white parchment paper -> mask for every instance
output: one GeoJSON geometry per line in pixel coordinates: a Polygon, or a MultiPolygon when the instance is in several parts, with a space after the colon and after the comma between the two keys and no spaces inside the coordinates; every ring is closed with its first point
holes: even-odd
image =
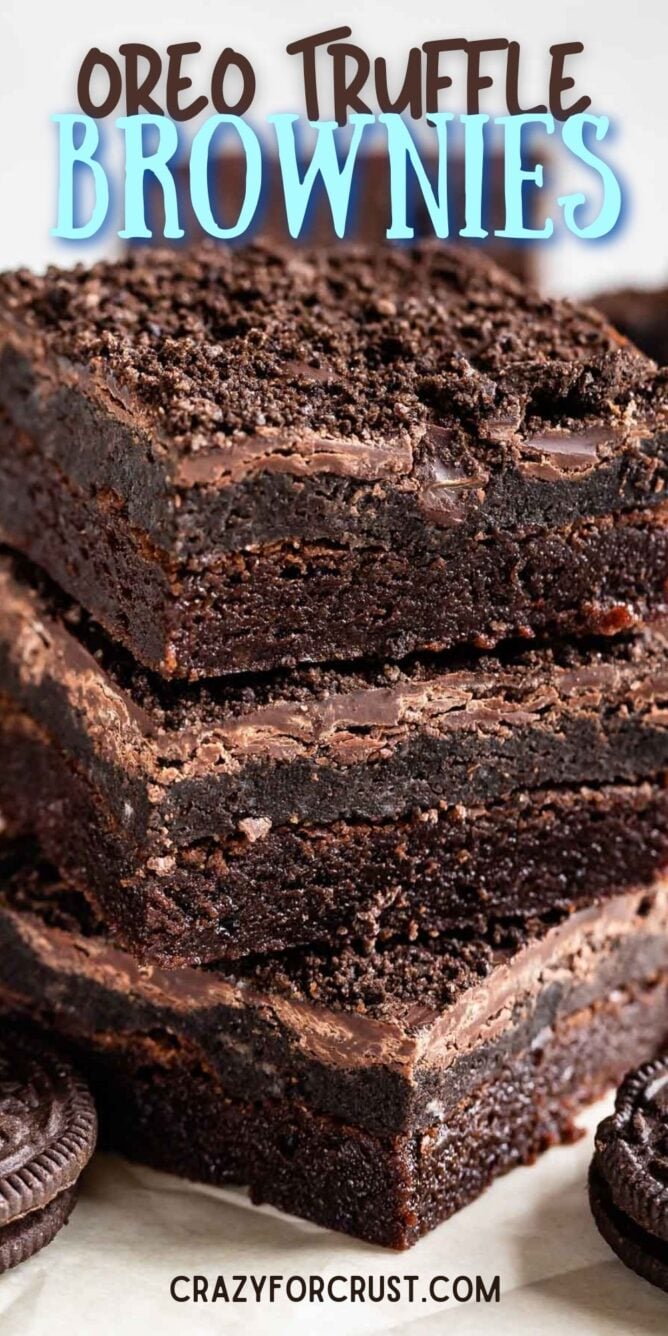
{"type": "Polygon", "coordinates": [[[601,1104],[584,1119],[589,1134],[574,1146],[553,1149],[531,1168],[517,1170],[496,1183],[492,1189],[405,1254],[390,1253],[320,1229],[267,1208],[253,1208],[242,1191],[207,1189],[132,1165],[116,1157],[97,1156],[86,1173],[80,1199],[68,1226],[42,1254],[0,1278],[0,1331],[3,1336],[103,1336],[235,1333],[344,1336],[380,1332],[484,1336],[489,1333],[573,1336],[659,1336],[668,1334],[668,1297],[627,1271],[611,1254],[591,1221],[586,1194],[586,1173],[591,1153],[593,1127],[607,1109],[601,1104]],[[292,1303],[280,1295],[274,1303],[176,1303],[169,1295],[173,1276],[206,1275],[212,1289],[217,1275],[223,1275],[231,1291],[234,1275],[414,1275],[417,1300],[379,1303],[292,1303]],[[464,1275],[501,1278],[501,1301],[492,1305],[433,1301],[427,1294],[430,1277],[464,1275]]]}

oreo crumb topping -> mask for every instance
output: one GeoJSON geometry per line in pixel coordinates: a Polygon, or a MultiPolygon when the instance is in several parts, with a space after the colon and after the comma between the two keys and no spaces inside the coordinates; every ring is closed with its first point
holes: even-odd
{"type": "Polygon", "coordinates": [[[433,423],[469,433],[475,453],[485,455],[511,431],[538,430],[546,424],[576,425],[590,417],[617,420],[644,400],[649,406],[656,367],[593,311],[539,295],[476,254],[435,244],[382,250],[342,247],[330,253],[290,253],[259,244],[236,250],[205,243],[187,252],[156,249],[70,270],[51,268],[41,277],[23,269],[0,277],[0,293],[6,320],[38,333],[47,352],[90,370],[147,412],[158,436],[182,454],[229,445],[234,435],[270,428],[392,442],[433,423]]]}

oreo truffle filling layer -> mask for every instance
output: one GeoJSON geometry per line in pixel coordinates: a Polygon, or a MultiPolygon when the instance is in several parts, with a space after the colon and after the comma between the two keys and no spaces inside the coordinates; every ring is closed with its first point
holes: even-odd
{"type": "Polygon", "coordinates": [[[229,967],[171,970],[141,966],[101,936],[83,901],[59,885],[52,873],[19,857],[4,864],[0,913],[0,1001],[4,1009],[56,1033],[67,1042],[94,1084],[105,1143],[159,1167],[209,1182],[249,1182],[253,1197],[376,1242],[402,1248],[479,1193],[498,1174],[573,1133],[573,1118],[582,1104],[602,1092],[637,1057],[649,1057],[666,1036],[668,989],[668,891],[665,882],[615,898],[551,926],[535,921],[531,936],[520,946],[488,936],[444,948],[397,939],[368,953],[356,947],[278,955],[229,967]]]}
{"type": "Polygon", "coordinates": [[[139,669],[108,642],[79,609],[18,560],[7,556],[0,563],[0,731],[4,739],[0,802],[9,818],[36,831],[49,857],[92,897],[116,936],[143,959],[186,964],[352,934],[372,939],[398,931],[451,931],[501,920],[520,926],[532,915],[571,908],[652,878],[668,862],[668,753],[666,648],[662,628],[617,642],[528,652],[509,649],[504,656],[446,665],[436,658],[400,668],[306,669],[272,678],[171,686],[139,669]]]}
{"type": "Polygon", "coordinates": [[[142,662],[168,676],[195,677],[370,655],[395,657],[468,643],[487,648],[514,635],[608,633],[631,626],[665,605],[667,444],[665,390],[654,365],[593,312],[541,297],[480,258],[446,246],[288,254],[260,246],[234,251],[203,246],[187,252],[152,251],[83,269],[1,277],[0,364],[0,533],[40,564],[142,662]]]}

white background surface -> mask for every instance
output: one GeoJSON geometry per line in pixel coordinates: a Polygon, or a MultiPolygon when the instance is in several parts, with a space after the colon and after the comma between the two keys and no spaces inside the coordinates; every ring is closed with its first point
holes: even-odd
{"type": "MultiPolygon", "coordinates": [[[[122,41],[144,41],[163,50],[171,41],[200,40],[203,50],[192,70],[201,73],[204,85],[219,52],[228,44],[250,56],[259,83],[252,115],[257,122],[274,110],[303,111],[300,61],[285,54],[286,43],[328,27],[346,24],[369,54],[385,55],[400,79],[402,57],[409,47],[437,37],[509,37],[523,44],[521,91],[527,105],[544,100],[549,67],[548,48],[557,41],[581,40],[586,51],[571,62],[578,89],[593,97],[593,111],[610,116],[616,127],[615,139],[605,150],[624,180],[627,198],[626,220],[608,242],[586,243],[564,235],[544,246],[545,285],[552,290],[588,293],[612,284],[657,281],[668,274],[668,172],[666,168],[666,55],[668,23],[662,0],[561,0],[552,6],[533,0],[469,0],[463,7],[427,0],[416,6],[401,0],[284,0],[186,0],[110,0],[102,6],[83,0],[0,0],[0,120],[3,143],[0,158],[0,266],[42,265],[48,260],[69,264],[77,257],[73,245],[48,238],[55,219],[56,132],[49,115],[76,109],[76,78],[82,58],[92,45],[114,52],[122,41]]],[[[109,249],[113,239],[109,234],[82,249],[84,259],[109,249]]],[[[500,111],[491,96],[483,110],[500,111]]],[[[454,100],[443,109],[458,110],[454,100]]]]}
{"type": "Polygon", "coordinates": [[[406,1252],[398,1254],[359,1243],[265,1208],[251,1208],[241,1192],[197,1188],[110,1157],[97,1157],[87,1172],[82,1196],[67,1227],[44,1252],[0,1279],[0,1328],[3,1336],[194,1336],[238,1335],[269,1336],[365,1336],[381,1332],[421,1336],[608,1336],[664,1336],[668,1328],[668,1297],[629,1271],[614,1257],[595,1229],[587,1203],[586,1176],[592,1149],[592,1130],[607,1107],[600,1106],[587,1115],[589,1135],[574,1146],[554,1148],[533,1167],[518,1170],[498,1181],[485,1195],[406,1252]],[[195,1273],[209,1277],[211,1287],[222,1273],[230,1287],[233,1274],[362,1275],[500,1275],[502,1299],[498,1305],[372,1304],[292,1304],[283,1299],[273,1305],[175,1304],[168,1295],[172,1276],[195,1273]]]}

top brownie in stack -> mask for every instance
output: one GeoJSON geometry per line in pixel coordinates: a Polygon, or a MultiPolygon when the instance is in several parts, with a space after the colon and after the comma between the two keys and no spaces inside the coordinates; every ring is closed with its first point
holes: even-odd
{"type": "Polygon", "coordinates": [[[477,257],[443,247],[288,254],[261,246],[235,251],[203,245],[188,252],[151,251],[82,270],[8,274],[0,281],[0,403],[5,411],[0,438],[0,535],[39,564],[141,662],[167,676],[197,677],[368,655],[391,657],[466,643],[488,648],[510,635],[611,633],[629,627],[664,605],[668,546],[664,517],[668,438],[653,365],[595,314],[540,297],[477,257]]]}

